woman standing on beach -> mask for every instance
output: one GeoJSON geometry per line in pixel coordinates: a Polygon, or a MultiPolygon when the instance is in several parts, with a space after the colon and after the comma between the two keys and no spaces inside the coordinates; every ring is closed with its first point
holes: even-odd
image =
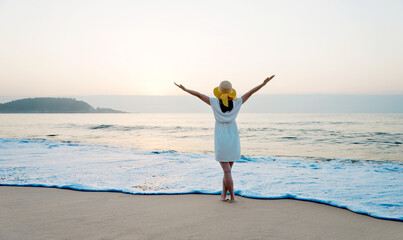
{"type": "Polygon", "coordinates": [[[250,90],[240,98],[236,98],[236,92],[229,81],[222,81],[219,86],[215,88],[213,92],[216,97],[209,98],[209,97],[196,91],[185,88],[182,84],[174,84],[186,92],[197,97],[207,104],[211,105],[216,120],[215,125],[214,143],[215,145],[215,159],[219,162],[224,172],[223,183],[223,190],[221,196],[221,201],[227,201],[227,190],[230,194],[229,202],[235,202],[235,198],[233,186],[233,181],[231,171],[234,162],[240,159],[241,152],[239,135],[237,126],[235,120],[239,112],[241,105],[247,101],[249,97],[268,83],[275,75],[272,76],[265,79],[263,83],[250,90]]]}

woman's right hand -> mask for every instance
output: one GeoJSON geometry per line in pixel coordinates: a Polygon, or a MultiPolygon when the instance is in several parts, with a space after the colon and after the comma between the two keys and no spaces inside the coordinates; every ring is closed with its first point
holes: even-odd
{"type": "Polygon", "coordinates": [[[264,80],[264,84],[266,84],[272,79],[276,76],[275,75],[271,75],[273,76],[267,78],[264,80]]]}

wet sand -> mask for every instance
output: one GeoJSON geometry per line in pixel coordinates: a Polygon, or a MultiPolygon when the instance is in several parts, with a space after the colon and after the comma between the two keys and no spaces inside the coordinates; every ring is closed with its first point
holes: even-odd
{"type": "Polygon", "coordinates": [[[18,187],[0,186],[0,239],[161,239],[403,239],[403,222],[378,219],[339,208],[311,202],[294,200],[258,200],[239,197],[236,203],[221,202],[218,195],[189,194],[185,195],[135,195],[107,192],[86,192],[51,188],[29,187],[18,187]]]}

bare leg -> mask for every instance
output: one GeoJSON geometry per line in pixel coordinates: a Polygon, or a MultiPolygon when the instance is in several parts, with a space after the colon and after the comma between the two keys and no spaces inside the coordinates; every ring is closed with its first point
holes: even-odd
{"type": "MultiPolygon", "coordinates": [[[[227,199],[226,198],[228,189],[225,183],[225,179],[223,176],[223,188],[221,196],[221,200],[223,201],[227,201],[227,199]]],[[[234,162],[229,162],[230,164],[231,170],[232,168],[232,164],[233,166],[234,162]]]]}
{"type": "Polygon", "coordinates": [[[229,162],[220,162],[222,169],[223,167],[224,175],[224,183],[226,187],[230,193],[230,197],[231,197],[230,201],[233,202],[235,201],[235,197],[233,187],[233,181],[231,171],[231,166],[229,162]]]}
{"type": "Polygon", "coordinates": [[[228,190],[226,186],[224,176],[223,179],[223,188],[221,196],[221,199],[219,200],[223,201],[227,201],[226,196],[227,196],[227,192],[228,190]]]}

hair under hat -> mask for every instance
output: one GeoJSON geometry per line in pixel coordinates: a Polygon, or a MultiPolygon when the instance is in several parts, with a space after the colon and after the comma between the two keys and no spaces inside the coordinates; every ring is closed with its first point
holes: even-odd
{"type": "Polygon", "coordinates": [[[218,87],[214,88],[213,93],[214,91],[214,95],[219,99],[222,100],[223,104],[227,107],[229,106],[228,103],[229,98],[236,100],[237,98],[235,89],[232,88],[232,84],[228,81],[222,81],[218,87]]]}

